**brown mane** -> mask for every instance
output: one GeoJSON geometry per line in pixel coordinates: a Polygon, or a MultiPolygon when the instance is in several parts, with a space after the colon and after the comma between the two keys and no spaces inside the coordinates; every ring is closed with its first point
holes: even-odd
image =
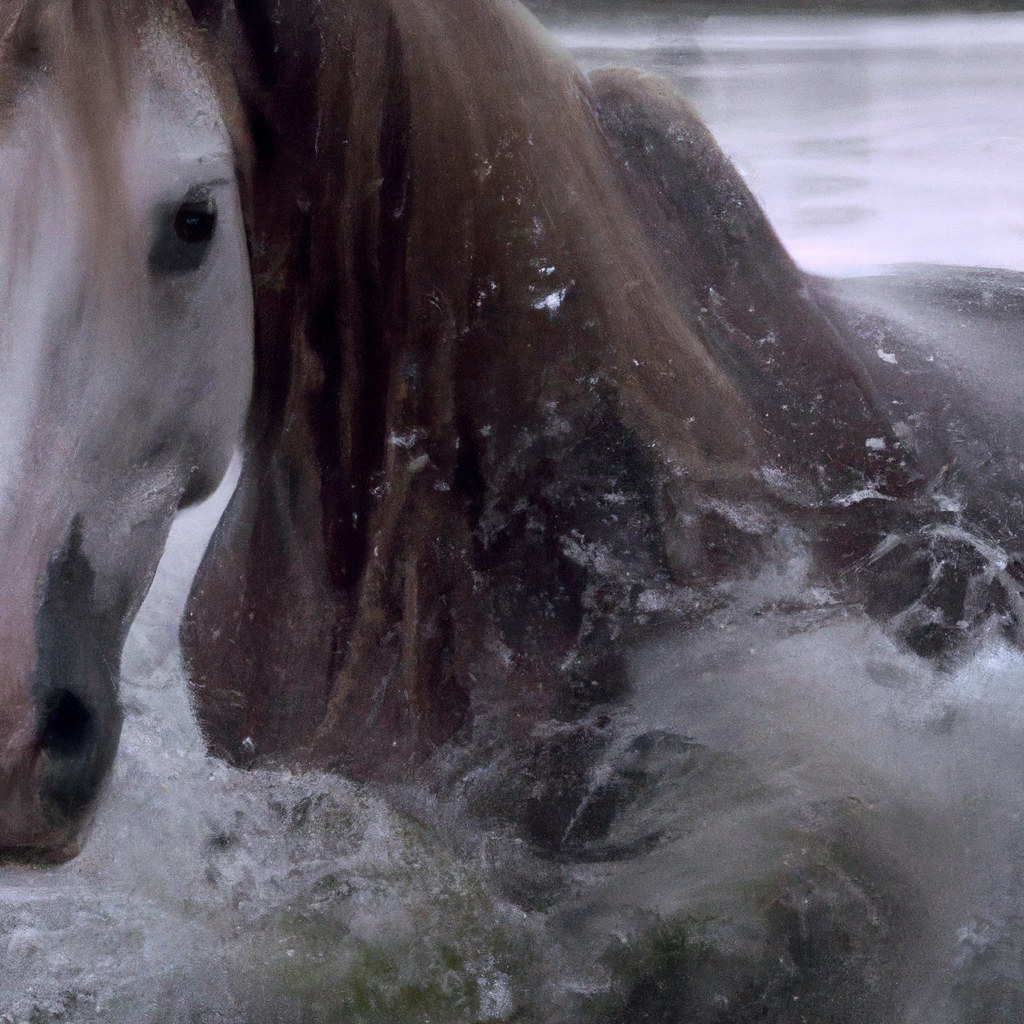
{"type": "MultiPolygon", "coordinates": [[[[758,403],[743,392],[757,366],[723,367],[700,313],[700,288],[718,287],[727,306],[741,312],[752,286],[767,304],[766,327],[788,315],[806,374],[829,377],[839,358],[828,349],[829,326],[799,298],[801,279],[725,158],[723,183],[710,186],[714,144],[700,137],[692,199],[734,206],[706,256],[685,235],[688,214],[632,172],[616,113],[631,102],[678,127],[699,124],[682,102],[627,76],[590,84],[519,6],[494,0],[361,0],[292,10],[197,3],[193,10],[231,59],[256,150],[250,231],[256,304],[256,384],[243,477],[197,579],[182,632],[202,724],[216,752],[232,760],[306,760],[374,774],[399,768],[498,704],[524,726],[583,688],[606,694],[622,684],[614,650],[618,617],[642,586],[701,568],[700,538],[669,551],[665,530],[685,533],[697,495],[752,492],[763,440],[758,403]],[[601,509],[602,493],[619,489],[642,525],[638,534],[615,530],[601,509]],[[732,228],[754,241],[761,275],[745,279],[727,248],[732,228]],[[632,566],[609,574],[567,549],[575,544],[632,566]]],[[[873,420],[855,369],[846,367],[850,421],[873,420]]]]}

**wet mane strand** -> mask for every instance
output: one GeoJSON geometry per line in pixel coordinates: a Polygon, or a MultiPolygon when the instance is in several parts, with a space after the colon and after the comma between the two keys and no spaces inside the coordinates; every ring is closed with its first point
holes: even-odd
{"type": "MultiPolygon", "coordinates": [[[[594,364],[617,383],[622,414],[640,434],[663,440],[669,456],[702,478],[740,472],[750,456],[746,405],[683,318],[677,300],[613,173],[611,155],[594,119],[591,88],[569,57],[543,38],[532,18],[508,4],[473,4],[470,18],[454,0],[396,0],[389,4],[367,4],[374,24],[359,26],[344,54],[323,54],[319,97],[344,107],[345,213],[367,204],[357,192],[382,179],[380,206],[392,198],[384,192],[395,173],[406,175],[400,218],[405,227],[402,314],[413,327],[406,343],[415,346],[423,324],[436,321],[440,302],[456,336],[480,320],[472,278],[481,266],[504,269],[509,281],[525,275],[508,261],[551,256],[556,274],[570,292],[598,296],[590,313],[602,328],[589,342],[594,364]],[[514,220],[532,224],[538,233],[535,248],[505,234],[514,220]],[[677,375],[668,387],[661,372],[671,361],[677,375]],[[388,154],[401,153],[405,167],[387,166],[388,154]]],[[[435,366],[428,401],[414,416],[446,417],[458,373],[443,345],[418,355],[435,366]]],[[[350,234],[343,238],[345,264],[355,272],[367,239],[350,234]]],[[[338,39],[344,31],[336,23],[352,16],[327,5],[325,37],[338,39]]],[[[525,373],[542,370],[518,360],[513,365],[525,373]]]]}
{"type": "Polygon", "coordinates": [[[101,91],[114,96],[122,103],[126,100],[132,39],[155,14],[158,7],[150,0],[129,0],[115,5],[108,0],[5,0],[0,17],[0,57],[4,86],[4,99],[9,102],[18,90],[41,78],[60,82],[64,101],[76,100],[76,112],[87,109],[101,91]]]}

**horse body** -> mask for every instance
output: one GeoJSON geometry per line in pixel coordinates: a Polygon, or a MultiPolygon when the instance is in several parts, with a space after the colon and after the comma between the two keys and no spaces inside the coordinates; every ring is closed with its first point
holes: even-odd
{"type": "Polygon", "coordinates": [[[251,379],[251,293],[232,146],[218,101],[181,36],[154,28],[118,40],[123,48],[109,76],[78,65],[67,49],[96,41],[81,13],[49,8],[49,24],[27,25],[34,13],[26,7],[7,35],[9,77],[0,146],[3,320],[0,324],[3,474],[0,549],[0,614],[5,655],[0,677],[2,725],[0,846],[36,855],[66,857],[116,749],[121,724],[116,688],[121,646],[157,565],[175,509],[210,492],[223,474],[241,430],[251,379]],[[199,227],[181,223],[183,206],[199,227]]]}

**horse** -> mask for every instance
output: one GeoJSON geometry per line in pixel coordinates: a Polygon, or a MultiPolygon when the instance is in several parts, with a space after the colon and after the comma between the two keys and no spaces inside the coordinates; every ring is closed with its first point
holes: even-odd
{"type": "MultiPolygon", "coordinates": [[[[952,311],[1008,380],[1021,291],[1013,275],[919,274],[860,285],[812,279],[793,263],[748,189],[688,104],[661,80],[626,70],[584,74],[512,0],[357,0],[316,4],[254,0],[8,0],[3,9],[2,127],[5,394],[3,486],[0,843],[6,857],[57,862],[75,855],[118,745],[118,656],[177,511],[211,493],[238,444],[242,475],[195,578],[180,632],[197,715],[211,753],[234,764],[326,767],[364,780],[422,779],[455,750],[486,758],[512,750],[510,778],[562,770],[536,727],[605,716],[630,688],[626,651],[645,630],[694,624],[720,599],[719,585],[771,560],[796,535],[826,582],[862,604],[921,657],[950,658],[988,628],[1017,639],[1023,574],[1016,567],[1019,426],[1001,398],[962,381],[952,346],[937,361],[921,323],[952,311]]],[[[563,855],[574,807],[556,785],[548,805],[512,800],[533,839],[563,855]]]]}
{"type": "Polygon", "coordinates": [[[59,861],[76,853],[81,826],[116,752],[122,717],[116,692],[125,635],[151,581],[175,511],[204,498],[222,477],[240,436],[252,385],[252,293],[239,187],[243,143],[233,127],[231,99],[205,71],[201,38],[178,16],[119,6],[125,24],[110,26],[114,11],[80,4],[5,4],[3,8],[2,258],[3,289],[3,555],[0,573],[3,661],[0,671],[0,844],[13,855],[59,861]]]}

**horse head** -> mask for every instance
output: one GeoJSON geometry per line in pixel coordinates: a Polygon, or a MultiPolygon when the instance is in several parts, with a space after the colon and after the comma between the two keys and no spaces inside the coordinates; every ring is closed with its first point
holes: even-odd
{"type": "Polygon", "coordinates": [[[110,4],[31,0],[4,5],[0,137],[0,513],[0,844],[6,855],[59,860],[75,853],[80,830],[116,751],[121,725],[117,688],[121,652],[128,628],[150,584],[175,511],[209,494],[224,473],[240,434],[250,394],[252,298],[238,182],[239,155],[224,111],[231,109],[222,84],[206,74],[203,40],[180,11],[122,7],[113,20],[110,4]]]}
{"type": "Polygon", "coordinates": [[[0,371],[5,407],[0,435],[0,847],[36,856],[67,857],[117,747],[117,663],[127,629],[148,587],[174,511],[210,492],[244,431],[241,479],[196,576],[181,631],[198,719],[212,752],[236,764],[304,764],[379,778],[407,774],[448,739],[490,721],[495,744],[528,743],[535,723],[610,700],[627,686],[621,639],[652,603],[751,557],[759,542],[720,509],[735,501],[820,508],[853,479],[900,487],[901,448],[856,359],[849,356],[746,187],[685,102],[665,86],[626,72],[586,77],[519,4],[504,0],[190,1],[24,0],[5,13],[0,96],[0,371]]]}

